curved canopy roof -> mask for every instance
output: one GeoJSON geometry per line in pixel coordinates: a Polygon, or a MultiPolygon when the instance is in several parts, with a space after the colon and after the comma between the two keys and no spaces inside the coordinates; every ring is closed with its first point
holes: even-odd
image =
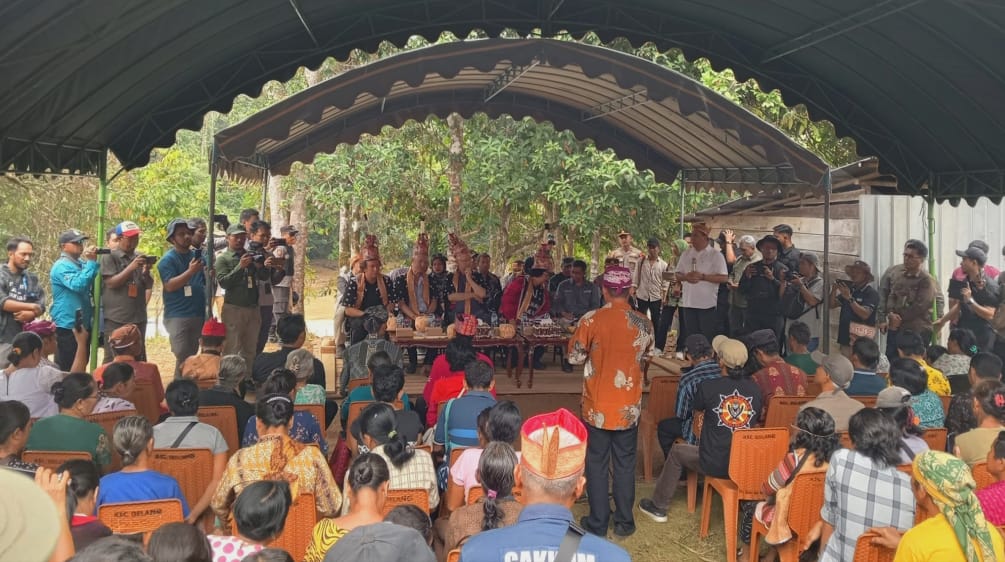
{"type": "Polygon", "coordinates": [[[773,0],[767,3],[744,0],[464,0],[288,0],[164,0],[154,3],[131,0],[9,0],[0,9],[0,168],[25,171],[70,170],[93,174],[106,147],[129,169],[147,163],[151,148],[170,145],[178,128],[198,128],[206,111],[227,111],[237,94],[256,95],[266,81],[289,79],[299,66],[318,66],[326,56],[344,57],[352,48],[373,51],[382,40],[401,45],[414,33],[434,38],[447,29],[462,37],[476,27],[494,36],[508,27],[526,35],[538,29],[546,36],[566,29],[575,35],[595,30],[605,41],[621,35],[637,45],[652,40],[662,48],[681,47],[689,58],[706,56],[718,67],[731,67],[740,78],[754,77],[765,89],[780,88],[788,104],[805,103],[814,119],[826,119],[859,143],[859,154],[875,155],[908,193],[928,181],[940,198],[990,196],[998,200],[1005,191],[1005,62],[1005,4],[989,0],[773,0]]]}
{"type": "Polygon", "coordinates": [[[355,143],[363,133],[377,134],[384,125],[400,126],[410,119],[421,120],[432,114],[444,117],[455,111],[468,116],[480,111],[494,117],[504,114],[549,122],[634,160],[640,168],[653,170],[657,178],[670,184],[682,168],[686,179],[731,190],[792,189],[818,186],[828,166],[818,157],[754,115],[688,77],[635,56],[574,42],[542,39],[491,39],[443,44],[410,51],[354,69],[297,94],[216,135],[218,153],[225,170],[259,179],[262,172],[240,166],[238,160],[249,160],[277,174],[287,174],[293,162],[311,162],[317,153],[333,151],[340,143],[355,143]]]}

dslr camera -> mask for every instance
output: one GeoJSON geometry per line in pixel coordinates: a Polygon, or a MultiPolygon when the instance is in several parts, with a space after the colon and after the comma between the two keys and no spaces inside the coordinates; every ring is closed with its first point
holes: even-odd
{"type": "Polygon", "coordinates": [[[250,242],[248,245],[248,252],[252,257],[254,263],[259,264],[263,264],[267,256],[264,248],[262,244],[258,242],[250,242]]]}

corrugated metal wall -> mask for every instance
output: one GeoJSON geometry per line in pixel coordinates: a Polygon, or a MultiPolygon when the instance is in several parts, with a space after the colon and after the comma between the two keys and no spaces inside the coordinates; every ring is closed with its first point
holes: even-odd
{"type": "MultiPolygon", "coordinates": [[[[861,258],[871,265],[878,279],[889,266],[902,262],[902,245],[908,238],[916,238],[927,242],[928,237],[925,201],[918,197],[867,195],[860,199],[861,258]]],[[[960,260],[955,254],[955,250],[964,249],[974,238],[986,241],[990,247],[989,263],[1001,269],[1003,261],[1002,250],[1005,240],[1002,229],[1005,222],[1005,206],[997,206],[985,199],[981,199],[974,208],[963,203],[956,208],[945,202],[935,208],[935,245],[930,250],[935,257],[937,275],[945,292],[951,273],[959,264],[960,260]]]]}

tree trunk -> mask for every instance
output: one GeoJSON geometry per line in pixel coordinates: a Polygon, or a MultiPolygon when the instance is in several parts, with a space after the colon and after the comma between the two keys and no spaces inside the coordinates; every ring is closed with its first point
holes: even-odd
{"type": "Polygon", "coordinates": [[[593,234],[591,245],[591,264],[590,262],[591,270],[591,279],[599,274],[601,264],[600,259],[601,249],[600,251],[601,237],[599,230],[595,230],[593,234]]]}
{"type": "Polygon", "coordinates": [[[268,220],[271,224],[274,237],[279,235],[279,230],[291,222],[288,219],[285,192],[283,188],[283,176],[269,174],[267,182],[268,204],[268,215],[262,209],[262,216],[268,216],[268,220]]]}
{"type": "Polygon", "coordinates": [[[351,258],[351,224],[350,207],[347,202],[340,207],[339,216],[338,243],[339,252],[338,255],[338,263],[340,267],[348,265],[351,258]]]}
{"type": "Polygon", "coordinates": [[[352,205],[352,229],[350,241],[350,252],[354,255],[359,253],[361,245],[362,234],[364,229],[362,225],[363,220],[363,216],[360,205],[352,205]]]}
{"type": "Polygon", "coordinates": [[[510,202],[505,202],[500,210],[500,220],[499,233],[495,236],[490,237],[492,257],[494,261],[493,270],[505,274],[508,270],[508,263],[510,259],[509,253],[509,235],[511,212],[510,202]]]}
{"type": "Polygon", "coordinates": [[[561,262],[565,255],[564,246],[564,241],[563,232],[560,223],[560,217],[557,203],[552,203],[547,204],[548,212],[548,221],[550,224],[555,241],[553,261],[554,261],[556,271],[560,271],[561,262]]]}
{"type": "Polygon", "coordinates": [[[460,234],[461,226],[461,203],[462,175],[465,164],[464,140],[463,138],[464,120],[459,114],[453,113],[446,118],[450,136],[448,177],[450,188],[450,197],[448,209],[448,227],[454,232],[460,234]]]}
{"type": "Polygon", "coordinates": [[[307,255],[306,251],[308,243],[309,229],[307,223],[306,197],[305,190],[297,190],[293,197],[290,212],[290,223],[297,225],[300,231],[294,246],[295,264],[294,275],[291,285],[291,290],[299,294],[300,298],[299,302],[292,308],[293,312],[302,314],[305,307],[305,275],[307,263],[307,255]]]}

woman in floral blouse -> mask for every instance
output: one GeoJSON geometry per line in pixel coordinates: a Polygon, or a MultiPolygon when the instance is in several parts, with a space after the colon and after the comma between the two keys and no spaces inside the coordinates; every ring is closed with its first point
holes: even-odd
{"type": "Polygon", "coordinates": [[[227,527],[230,517],[230,510],[235,498],[249,485],[259,480],[281,480],[290,482],[299,493],[313,493],[319,517],[331,517],[336,515],[342,503],[342,496],[334,480],[325,458],[316,447],[305,445],[291,438],[289,433],[294,424],[294,403],[287,394],[266,394],[258,399],[255,419],[257,443],[238,451],[229,461],[223,477],[211,502],[212,509],[221,522],[227,527]]]}

